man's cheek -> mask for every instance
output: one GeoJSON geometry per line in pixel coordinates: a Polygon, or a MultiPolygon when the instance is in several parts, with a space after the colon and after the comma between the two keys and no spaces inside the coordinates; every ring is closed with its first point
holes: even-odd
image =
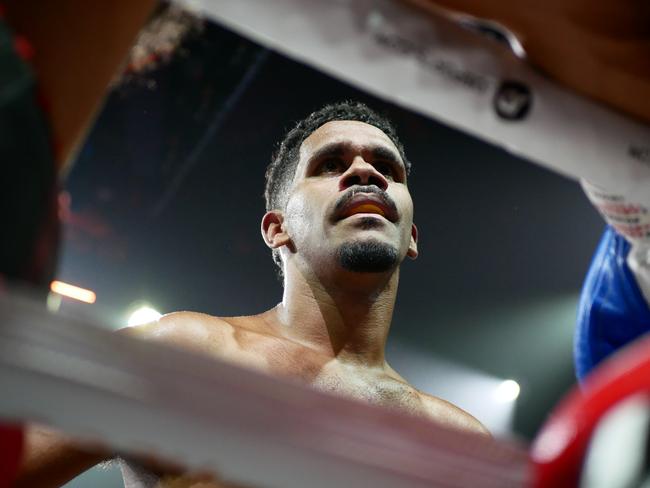
{"type": "Polygon", "coordinates": [[[311,227],[313,220],[313,211],[310,207],[306,199],[297,197],[289,199],[285,213],[286,230],[290,237],[295,241],[304,241],[310,233],[311,227]]]}

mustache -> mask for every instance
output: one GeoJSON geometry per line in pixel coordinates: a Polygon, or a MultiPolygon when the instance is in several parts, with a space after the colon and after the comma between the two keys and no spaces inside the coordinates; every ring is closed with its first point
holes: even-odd
{"type": "Polygon", "coordinates": [[[399,215],[396,205],[386,192],[374,185],[357,185],[354,186],[339,198],[335,205],[334,212],[335,215],[341,212],[344,206],[356,195],[360,193],[377,195],[382,202],[382,203],[397,215],[399,215]]]}

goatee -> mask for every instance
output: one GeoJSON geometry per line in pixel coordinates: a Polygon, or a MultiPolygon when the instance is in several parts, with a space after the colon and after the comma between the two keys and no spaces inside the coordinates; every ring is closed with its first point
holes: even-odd
{"type": "Polygon", "coordinates": [[[372,240],[370,241],[358,241],[347,243],[340,247],[338,251],[338,257],[340,265],[348,271],[377,273],[389,271],[397,265],[398,261],[398,252],[394,247],[377,241],[372,240]]]}

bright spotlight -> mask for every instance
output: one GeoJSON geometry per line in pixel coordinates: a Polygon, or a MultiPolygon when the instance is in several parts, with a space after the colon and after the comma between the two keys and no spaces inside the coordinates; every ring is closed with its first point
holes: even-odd
{"type": "Polygon", "coordinates": [[[517,399],[520,393],[520,386],[515,380],[508,379],[501,382],[497,387],[495,391],[495,399],[500,402],[505,403],[512,402],[517,399]]]}
{"type": "Polygon", "coordinates": [[[156,310],[150,307],[146,306],[142,306],[134,311],[129,317],[128,322],[128,326],[135,326],[147,323],[152,322],[160,318],[163,315],[156,310]]]}
{"type": "Polygon", "coordinates": [[[95,303],[96,299],[96,294],[92,291],[56,280],[51,282],[50,287],[51,291],[60,295],[90,304],[95,303]]]}

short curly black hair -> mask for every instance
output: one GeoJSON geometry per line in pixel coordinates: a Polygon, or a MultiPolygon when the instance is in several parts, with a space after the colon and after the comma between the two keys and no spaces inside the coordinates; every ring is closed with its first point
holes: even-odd
{"type": "MultiPolygon", "coordinates": [[[[405,165],[407,175],[410,171],[411,164],[406,158],[403,146],[391,121],[371,109],[363,103],[352,101],[344,101],[325,106],[299,121],[286,135],[279,145],[266,171],[266,182],[264,195],[267,211],[275,209],[284,209],[287,201],[288,191],[292,183],[299,160],[299,151],[304,140],[313,132],[327,122],[341,120],[360,121],[376,127],[385,133],[395,145],[405,165]]],[[[274,251],[273,256],[276,263],[282,270],[282,265],[279,253],[274,251]]]]}

